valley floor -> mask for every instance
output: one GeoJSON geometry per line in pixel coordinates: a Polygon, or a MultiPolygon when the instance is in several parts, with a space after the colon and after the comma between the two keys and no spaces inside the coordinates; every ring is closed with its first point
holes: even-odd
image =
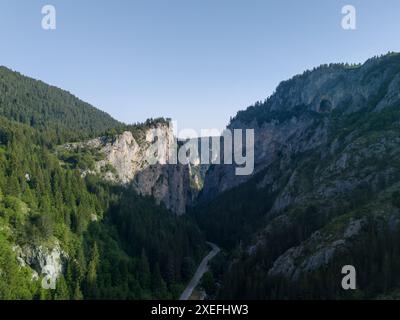
{"type": "Polygon", "coordinates": [[[208,268],[208,263],[220,252],[220,248],[216,245],[212,243],[208,242],[207,242],[212,248],[211,252],[203,259],[193,277],[184,291],[181,296],[179,300],[189,300],[194,290],[198,285],[203,275],[207,272],[208,268]]]}

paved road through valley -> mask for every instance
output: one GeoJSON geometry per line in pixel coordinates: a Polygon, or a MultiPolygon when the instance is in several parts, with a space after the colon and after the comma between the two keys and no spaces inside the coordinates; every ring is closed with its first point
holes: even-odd
{"type": "Polygon", "coordinates": [[[220,248],[216,245],[212,243],[208,242],[206,243],[212,247],[212,248],[211,252],[203,259],[198,268],[196,272],[184,291],[181,295],[179,300],[188,300],[199,283],[203,275],[207,272],[208,268],[208,264],[210,260],[211,260],[220,252],[220,248]]]}

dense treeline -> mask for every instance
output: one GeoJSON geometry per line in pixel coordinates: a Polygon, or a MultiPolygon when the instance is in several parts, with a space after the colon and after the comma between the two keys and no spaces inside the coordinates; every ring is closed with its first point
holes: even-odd
{"type": "MultiPolygon", "coordinates": [[[[220,297],[227,299],[234,299],[239,297],[243,299],[363,299],[392,298],[394,293],[398,292],[400,281],[399,271],[400,267],[400,232],[399,228],[392,228],[380,218],[369,216],[361,234],[347,249],[338,253],[334,260],[324,266],[312,272],[302,274],[298,279],[294,280],[279,276],[268,276],[268,271],[276,258],[277,249],[273,246],[265,247],[254,255],[243,254],[240,261],[232,265],[230,272],[226,273],[222,289],[219,293],[220,297]],[[341,272],[344,265],[351,265],[356,266],[357,274],[357,290],[343,290],[341,283],[344,276],[341,272]]],[[[293,238],[293,234],[286,234],[285,240],[293,238]]]]}
{"type": "Polygon", "coordinates": [[[153,199],[144,199],[135,194],[133,190],[103,182],[96,176],[81,177],[78,164],[77,169],[64,166],[49,147],[41,131],[0,117],[0,271],[0,299],[50,299],[115,298],[131,299],[174,298],[178,296],[204,250],[203,239],[199,231],[189,219],[176,217],[161,206],[155,204],[153,199]],[[43,275],[38,270],[39,280],[32,280],[32,270],[20,267],[16,246],[22,250],[40,246],[52,248],[58,244],[64,253],[64,271],[57,281],[56,290],[44,290],[39,283],[43,275]]]}
{"type": "Polygon", "coordinates": [[[123,125],[109,115],[80,100],[71,94],[65,91],[36,80],[23,76],[4,67],[0,67],[0,115],[13,120],[27,124],[42,131],[45,136],[50,140],[57,143],[74,140],[78,140],[102,134],[108,130],[123,125]]]}
{"type": "MultiPolygon", "coordinates": [[[[380,193],[371,191],[368,187],[357,189],[339,200],[308,201],[307,205],[294,206],[276,216],[267,215],[274,195],[265,189],[257,187],[260,178],[256,176],[246,183],[225,193],[194,212],[198,222],[210,240],[222,245],[228,254],[223,261],[213,261],[212,268],[215,280],[221,284],[216,296],[223,299],[367,299],[396,297],[400,286],[400,241],[400,231],[398,211],[400,206],[399,184],[389,187],[383,183],[380,187],[380,193]],[[361,232],[354,239],[348,240],[345,249],[337,251],[332,260],[311,272],[302,273],[299,279],[294,280],[281,276],[272,276],[268,273],[278,258],[290,249],[305,245],[312,235],[318,232],[329,237],[337,237],[341,242],[348,224],[362,218],[363,224],[361,232]],[[341,272],[343,265],[355,265],[357,272],[357,291],[344,291],[341,286],[343,276],[341,272]]],[[[321,240],[312,249],[305,247],[304,256],[299,257],[300,261],[315,254],[319,244],[322,248],[325,243],[321,240]]],[[[374,165],[382,167],[377,160],[374,165]]]]}
{"type": "Polygon", "coordinates": [[[189,220],[171,215],[165,208],[155,205],[153,200],[137,196],[133,190],[128,189],[109,211],[104,224],[92,224],[88,232],[87,241],[98,243],[104,259],[99,267],[97,287],[92,293],[92,298],[104,298],[115,297],[119,298],[146,299],[152,298],[165,299],[178,298],[183,288],[182,284],[188,281],[194,271],[195,266],[200,259],[204,252],[204,240],[196,226],[189,220]],[[113,292],[118,292],[117,297],[113,292]]]}
{"type": "MultiPolygon", "coordinates": [[[[41,143],[42,139],[37,130],[0,118],[0,223],[3,231],[3,250],[7,252],[7,242],[9,248],[15,245],[22,247],[47,243],[54,244],[55,239],[69,248],[68,253],[73,257],[78,254],[79,248],[76,244],[82,237],[83,233],[90,221],[92,213],[100,216],[104,213],[101,203],[88,191],[78,171],[66,171],[61,168],[58,159],[41,143]]],[[[29,298],[47,298],[49,293],[40,289],[37,282],[35,286],[28,294],[25,289],[23,296],[19,291],[0,291],[0,296],[4,298],[18,297],[29,298]]],[[[16,262],[15,252],[9,252],[14,259],[2,261],[6,264],[10,264],[8,271],[0,276],[5,280],[31,283],[20,278],[21,271],[16,262]]],[[[64,279],[60,279],[59,292],[53,292],[54,296],[61,297],[69,297],[69,292],[65,292],[64,279]]],[[[80,295],[80,287],[76,285],[76,296],[80,295]]],[[[5,268],[4,264],[1,269],[5,268]]]]}
{"type": "Polygon", "coordinates": [[[133,190],[109,184],[92,175],[81,177],[81,170],[89,169],[103,156],[82,150],[78,155],[59,151],[54,147],[60,143],[81,140],[101,135],[112,138],[126,130],[131,131],[139,142],[144,139],[146,129],[162,124],[169,124],[169,119],[150,119],[142,124],[126,125],[118,122],[105,113],[83,102],[69,93],[1,67],[0,72],[0,230],[0,298],[9,299],[51,299],[114,298],[129,299],[176,298],[191,275],[204,250],[204,240],[194,223],[185,218],[177,218],[161,206],[155,204],[153,199],[140,198],[133,190]],[[28,268],[21,268],[17,259],[19,250],[25,251],[40,246],[52,248],[59,245],[63,253],[64,271],[57,283],[56,290],[45,290],[41,288],[40,281],[43,275],[39,272],[39,280],[32,280],[33,272],[28,268]]]}
{"type": "Polygon", "coordinates": [[[108,114],[83,101],[66,91],[12,71],[0,65],[0,116],[26,124],[39,130],[42,138],[51,146],[66,142],[77,141],[104,135],[112,137],[124,131],[131,131],[138,141],[144,140],[145,130],[158,124],[169,124],[170,119],[159,118],[147,120],[143,123],[125,124],[114,119],[108,114]]]}
{"type": "Polygon", "coordinates": [[[286,109],[288,94],[295,81],[305,79],[313,70],[280,84],[278,98],[281,108],[270,109],[275,96],[239,113],[231,122],[256,123],[272,122],[276,125],[287,124],[294,119],[308,119],[313,123],[304,129],[303,139],[282,145],[275,161],[245,183],[220,195],[209,203],[194,211],[197,220],[209,239],[225,247],[229,255],[224,268],[221,264],[213,266],[214,276],[221,285],[216,296],[223,299],[299,299],[384,298],[399,297],[400,279],[399,239],[400,233],[399,215],[400,181],[399,143],[398,139],[400,110],[398,100],[393,98],[398,86],[397,80],[400,70],[400,54],[390,54],[383,57],[369,60],[366,67],[337,65],[321,67],[318,72],[333,68],[350,72],[359,72],[361,86],[371,91],[365,100],[357,103],[347,100],[333,108],[328,100],[321,99],[322,112],[312,111],[311,106],[300,105],[290,110],[286,109]],[[342,290],[341,281],[344,276],[341,272],[343,265],[355,265],[357,272],[357,290],[342,290]],[[292,152],[293,142],[308,144],[305,150],[292,152]],[[319,130],[326,134],[317,137],[319,143],[314,143],[310,138],[319,130]],[[350,224],[356,220],[363,226],[355,232],[350,224]],[[373,80],[383,74],[382,80],[372,84],[373,80]]]}
{"type": "Polygon", "coordinates": [[[265,194],[265,190],[257,188],[257,184],[263,176],[261,172],[249,181],[220,195],[215,199],[207,203],[202,203],[191,210],[190,214],[194,216],[198,224],[206,234],[208,240],[216,243],[226,249],[230,250],[247,240],[259,227],[267,222],[265,214],[271,207],[272,203],[272,197],[266,199],[265,194]]]}

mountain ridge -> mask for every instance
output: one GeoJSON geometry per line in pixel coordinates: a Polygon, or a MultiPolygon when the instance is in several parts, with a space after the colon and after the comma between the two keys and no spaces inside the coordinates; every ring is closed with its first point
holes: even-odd
{"type": "Polygon", "coordinates": [[[14,71],[3,66],[0,66],[0,116],[20,122],[45,131],[52,131],[51,134],[57,142],[69,140],[75,140],[90,137],[101,134],[110,129],[119,127],[123,124],[114,119],[108,114],[81,100],[69,92],[54,86],[49,85],[42,81],[31,78],[14,71]]]}
{"type": "Polygon", "coordinates": [[[208,239],[223,246],[232,254],[230,266],[223,279],[219,298],[281,299],[286,298],[373,298],[397,289],[396,281],[389,281],[399,262],[393,252],[398,252],[397,239],[399,232],[398,192],[400,175],[399,165],[400,149],[398,136],[400,129],[400,56],[392,53],[369,61],[355,68],[321,67],[283,83],[268,100],[240,113],[230,124],[231,129],[255,129],[255,175],[239,179],[235,176],[232,166],[212,167],[207,173],[204,190],[205,204],[195,212],[198,222],[206,232],[208,239]],[[360,275],[360,290],[351,293],[340,289],[341,265],[354,265],[360,275]]]}

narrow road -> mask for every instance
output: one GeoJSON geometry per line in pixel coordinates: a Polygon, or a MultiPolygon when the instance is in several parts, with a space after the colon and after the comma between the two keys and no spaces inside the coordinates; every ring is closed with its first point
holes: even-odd
{"type": "Polygon", "coordinates": [[[216,245],[212,243],[208,242],[206,243],[212,247],[212,248],[211,252],[203,259],[198,268],[196,272],[188,285],[180,297],[179,300],[188,300],[199,283],[203,275],[207,272],[208,268],[208,264],[210,260],[211,260],[220,252],[220,248],[216,245]]]}

